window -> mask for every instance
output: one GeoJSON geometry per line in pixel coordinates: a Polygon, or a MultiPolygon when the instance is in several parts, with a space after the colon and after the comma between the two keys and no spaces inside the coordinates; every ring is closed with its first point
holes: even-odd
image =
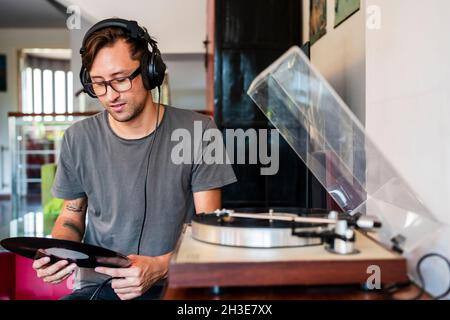
{"type": "Polygon", "coordinates": [[[73,86],[72,72],[44,70],[28,67],[23,71],[22,78],[22,98],[23,96],[22,111],[25,113],[43,113],[47,114],[73,112],[73,86]]]}
{"type": "Polygon", "coordinates": [[[21,79],[22,87],[21,92],[22,104],[21,108],[23,113],[36,113],[40,114],[65,113],[73,113],[73,73],[69,70],[71,50],[63,49],[24,49],[22,59],[22,70],[21,79]]]}
{"type": "Polygon", "coordinates": [[[33,86],[33,112],[36,113],[42,113],[42,85],[41,70],[39,69],[33,69],[33,82],[32,80],[33,86]]]}
{"type": "Polygon", "coordinates": [[[47,69],[43,71],[43,87],[44,113],[52,113],[53,111],[53,71],[47,69]]]}
{"type": "Polygon", "coordinates": [[[61,113],[65,112],[66,109],[67,111],[66,104],[66,76],[65,72],[61,71],[56,71],[55,74],[55,112],[57,113],[61,113]]]}

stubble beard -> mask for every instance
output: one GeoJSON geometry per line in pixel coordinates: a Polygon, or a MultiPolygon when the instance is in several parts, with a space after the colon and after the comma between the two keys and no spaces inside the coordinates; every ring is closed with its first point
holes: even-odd
{"type": "Polygon", "coordinates": [[[108,113],[113,117],[113,119],[119,122],[126,122],[131,121],[137,118],[143,111],[145,107],[144,103],[135,105],[132,105],[127,103],[127,110],[124,112],[119,113],[115,112],[109,108],[107,108],[108,113]]]}

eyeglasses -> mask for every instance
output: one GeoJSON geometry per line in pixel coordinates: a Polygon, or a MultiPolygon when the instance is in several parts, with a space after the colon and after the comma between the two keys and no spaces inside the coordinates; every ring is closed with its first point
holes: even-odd
{"type": "Polygon", "coordinates": [[[114,90],[119,93],[127,91],[132,88],[132,80],[138,76],[141,72],[141,67],[139,66],[131,75],[124,77],[115,78],[108,81],[104,81],[87,83],[87,85],[92,93],[94,93],[96,97],[102,96],[106,94],[108,85],[114,90]]]}

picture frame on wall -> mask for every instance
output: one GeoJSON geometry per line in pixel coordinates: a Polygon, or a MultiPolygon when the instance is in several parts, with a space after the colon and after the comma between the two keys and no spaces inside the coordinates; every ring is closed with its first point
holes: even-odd
{"type": "Polygon", "coordinates": [[[335,17],[334,28],[338,27],[341,24],[345,21],[355,13],[360,10],[360,0],[335,0],[335,17]]]}
{"type": "Polygon", "coordinates": [[[6,55],[4,54],[0,54],[0,92],[6,92],[7,90],[7,66],[6,55]]]}
{"type": "Polygon", "coordinates": [[[327,0],[310,0],[310,40],[311,46],[327,33],[327,0]]]}

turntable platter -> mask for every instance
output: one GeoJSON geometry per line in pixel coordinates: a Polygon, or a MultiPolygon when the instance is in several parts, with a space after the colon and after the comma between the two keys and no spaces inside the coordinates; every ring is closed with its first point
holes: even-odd
{"type": "Polygon", "coordinates": [[[301,228],[305,231],[314,231],[327,226],[323,224],[306,224],[290,221],[293,217],[298,217],[298,215],[291,213],[282,213],[276,212],[262,213],[254,213],[254,215],[267,215],[269,214],[280,217],[281,216],[286,217],[288,221],[282,221],[262,219],[245,218],[229,216],[219,216],[215,214],[203,214],[197,215],[192,218],[192,237],[197,240],[209,243],[230,246],[262,248],[288,247],[301,246],[322,245],[322,240],[318,238],[303,238],[291,235],[293,228],[301,228]]]}

